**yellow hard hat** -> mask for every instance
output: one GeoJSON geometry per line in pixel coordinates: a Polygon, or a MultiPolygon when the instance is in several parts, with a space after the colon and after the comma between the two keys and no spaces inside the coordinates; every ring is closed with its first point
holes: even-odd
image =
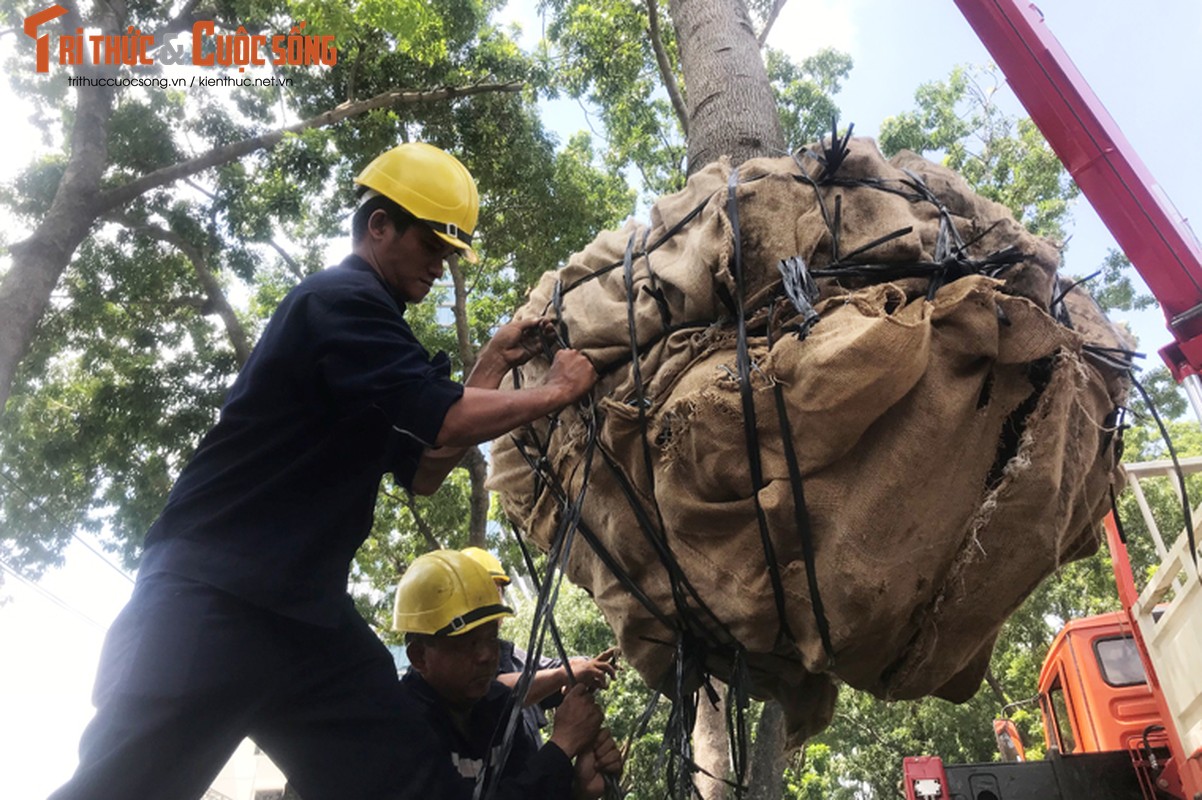
{"type": "Polygon", "coordinates": [[[496,584],[501,587],[507,585],[511,582],[498,558],[486,550],[474,546],[463,549],[461,552],[474,560],[487,570],[496,584]]]}
{"type": "Polygon", "coordinates": [[[398,587],[394,612],[394,630],[437,636],[453,636],[465,633],[487,622],[512,615],[512,609],[500,603],[495,583],[487,570],[470,557],[457,550],[439,550],[420,556],[406,570],[398,587]]]}
{"type": "Polygon", "coordinates": [[[377,156],[355,179],[355,183],[388,198],[428,226],[442,239],[460,250],[469,262],[476,263],[478,258],[470,245],[478,217],[479,198],[476,185],[466,167],[451,154],[426,143],[404,143],[377,156]]]}

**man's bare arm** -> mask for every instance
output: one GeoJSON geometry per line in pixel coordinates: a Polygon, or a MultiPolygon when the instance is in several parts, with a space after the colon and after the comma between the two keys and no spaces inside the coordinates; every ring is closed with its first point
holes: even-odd
{"type": "Polygon", "coordinates": [[[550,325],[545,319],[505,325],[483,350],[465,384],[464,394],[448,411],[433,448],[425,451],[415,474],[412,489],[416,494],[432,494],[461,459],[467,447],[491,440],[518,427],[559,410],[583,397],[597,381],[597,375],[587,358],[575,350],[565,349],[556,353],[550,370],[541,384],[505,392],[497,388],[508,370],[528,360],[534,352],[522,344],[530,339],[529,333],[550,325]]]}

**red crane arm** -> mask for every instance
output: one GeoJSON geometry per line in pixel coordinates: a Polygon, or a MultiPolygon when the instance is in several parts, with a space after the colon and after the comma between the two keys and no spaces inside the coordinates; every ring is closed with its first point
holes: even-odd
{"type": "Polygon", "coordinates": [[[1178,213],[1044,22],[1041,12],[1031,3],[1020,0],[956,0],[957,5],[990,53],[1033,120],[1160,303],[1174,341],[1160,352],[1178,382],[1190,375],[1202,375],[1202,247],[1182,216],[1178,213]]]}

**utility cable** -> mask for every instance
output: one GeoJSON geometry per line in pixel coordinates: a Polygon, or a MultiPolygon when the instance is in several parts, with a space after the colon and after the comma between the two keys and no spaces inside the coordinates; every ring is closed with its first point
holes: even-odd
{"type": "Polygon", "coordinates": [[[108,630],[107,626],[88,616],[40,585],[32,579],[27,577],[16,568],[0,559],[0,569],[14,576],[21,582],[59,607],[79,617],[86,622],[96,627],[104,633],[108,630]]]}
{"type": "Polygon", "coordinates": [[[68,525],[47,508],[44,504],[25,489],[4,469],[0,467],[0,477],[17,491],[28,499],[32,504],[52,521],[63,529],[71,531],[70,535],[109,567],[132,584],[134,583],[134,579],[120,567],[112,562],[100,551],[84,539],[68,525]]]}

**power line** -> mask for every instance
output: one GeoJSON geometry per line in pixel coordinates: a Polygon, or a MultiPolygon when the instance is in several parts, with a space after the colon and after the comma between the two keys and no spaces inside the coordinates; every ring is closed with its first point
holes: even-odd
{"type": "Polygon", "coordinates": [[[74,614],[83,620],[95,626],[103,632],[108,630],[107,626],[88,616],[54,594],[40,586],[33,580],[24,575],[17,569],[0,559],[0,568],[7,572],[32,589],[64,610],[74,614]]]}
{"type": "Polygon", "coordinates": [[[104,554],[85,540],[52,512],[44,504],[25,489],[5,470],[0,467],[0,476],[17,491],[28,499],[32,504],[52,521],[64,529],[71,530],[70,536],[76,540],[113,570],[132,584],[135,580],[121,568],[108,559],[104,554]]]}

